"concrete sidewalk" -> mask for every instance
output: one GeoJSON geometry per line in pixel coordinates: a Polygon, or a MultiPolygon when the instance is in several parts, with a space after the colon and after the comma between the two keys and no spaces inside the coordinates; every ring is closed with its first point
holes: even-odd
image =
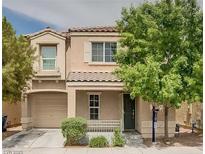
{"type": "Polygon", "coordinates": [[[155,147],[143,148],[134,148],[130,147],[118,148],[89,148],[85,147],[80,148],[74,147],[72,148],[29,148],[19,149],[15,148],[9,149],[3,149],[4,153],[2,154],[8,154],[12,152],[14,153],[15,152],[21,154],[65,154],[202,154],[202,148],[194,147],[170,147],[159,149],[155,147]],[[24,153],[19,153],[22,152],[24,153]]]}

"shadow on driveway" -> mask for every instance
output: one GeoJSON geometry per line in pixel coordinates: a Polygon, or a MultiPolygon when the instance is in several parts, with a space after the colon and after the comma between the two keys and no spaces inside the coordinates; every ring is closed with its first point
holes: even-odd
{"type": "Polygon", "coordinates": [[[2,144],[2,147],[5,148],[21,147],[25,148],[30,146],[35,140],[41,136],[46,133],[46,131],[34,130],[30,130],[28,131],[23,131],[16,134],[5,139],[2,144]]]}

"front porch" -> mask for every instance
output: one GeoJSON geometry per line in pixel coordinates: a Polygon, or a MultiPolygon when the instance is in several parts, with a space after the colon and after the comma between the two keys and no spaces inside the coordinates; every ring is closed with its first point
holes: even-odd
{"type": "MultiPolygon", "coordinates": [[[[120,90],[109,90],[107,89],[99,90],[100,88],[99,86],[98,88],[90,90],[75,90],[75,117],[82,117],[86,119],[88,124],[88,132],[113,132],[115,128],[120,128],[122,131],[123,127],[123,117],[122,113],[123,113],[122,109],[123,105],[123,98],[122,100],[123,92],[120,90]]],[[[69,97],[68,99],[68,107],[69,105],[69,97]]]]}
{"type": "Polygon", "coordinates": [[[136,119],[137,113],[136,115],[137,110],[135,110],[136,106],[135,100],[131,100],[129,94],[124,94],[122,87],[102,87],[104,86],[97,87],[89,86],[83,87],[68,87],[68,113],[68,117],[84,117],[88,122],[88,132],[113,132],[115,128],[120,128],[121,131],[133,131],[137,130],[137,125],[136,119]],[[74,95],[69,97],[69,93],[74,95]],[[72,111],[69,107],[73,107],[72,111]],[[73,112],[73,116],[69,112],[73,112]]]}
{"type": "MultiPolygon", "coordinates": [[[[130,99],[130,96],[123,91],[123,87],[108,86],[98,85],[93,82],[88,85],[82,85],[85,83],[81,83],[81,86],[74,86],[72,87],[68,86],[68,95],[69,95],[69,92],[76,95],[70,96],[68,96],[68,111],[68,117],[77,117],[79,116],[84,118],[88,120],[88,132],[113,132],[115,128],[119,128],[123,132],[133,132],[135,131],[140,133],[143,138],[150,138],[152,133],[152,105],[149,103],[144,101],[142,98],[138,97],[134,100],[130,99]],[[69,113],[71,109],[74,115],[70,116],[69,113]],[[97,105],[91,106],[91,103],[96,103],[97,101],[97,105]],[[73,105],[73,109],[69,108],[69,107],[73,105]],[[70,101],[71,97],[73,101],[70,101]],[[92,98],[96,97],[96,99],[92,98]]],[[[164,114],[163,109],[158,112],[158,126],[156,134],[158,136],[163,136],[164,132],[164,114]]],[[[175,109],[169,111],[169,135],[170,137],[174,136],[175,130],[175,109]]]]}

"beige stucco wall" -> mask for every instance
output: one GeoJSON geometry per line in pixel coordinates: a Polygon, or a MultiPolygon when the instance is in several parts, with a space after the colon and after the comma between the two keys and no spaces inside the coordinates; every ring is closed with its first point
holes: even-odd
{"type": "MultiPolygon", "coordinates": [[[[100,98],[100,115],[99,119],[102,120],[120,120],[122,117],[122,100],[121,93],[118,91],[101,91],[100,98]]],[[[79,116],[89,119],[89,111],[88,96],[88,92],[92,92],[90,91],[77,91],[76,94],[76,116],[79,116]]]]}
{"type": "MultiPolygon", "coordinates": [[[[34,63],[34,68],[37,72],[40,65],[40,45],[43,44],[47,45],[51,44],[57,44],[57,61],[56,59],[57,66],[60,70],[61,78],[57,78],[60,79],[65,79],[69,72],[72,71],[103,71],[110,72],[114,70],[117,66],[115,63],[97,63],[85,62],[84,59],[84,54],[86,47],[85,43],[98,42],[117,42],[120,38],[119,34],[117,33],[103,33],[105,32],[99,33],[101,32],[95,33],[73,33],[72,32],[70,40],[55,34],[51,32],[44,32],[32,37],[31,36],[30,42],[31,40],[31,45],[36,48],[36,54],[35,52],[36,59],[34,63]]],[[[40,73],[44,75],[47,74],[52,74],[52,72],[50,71],[44,71],[40,73]]],[[[91,49],[91,43],[90,45],[90,51],[91,49]]]]}
{"type": "Polygon", "coordinates": [[[13,103],[6,102],[2,102],[2,113],[3,115],[7,115],[7,123],[8,125],[6,126],[10,126],[20,124],[21,114],[21,102],[13,103]]]}
{"type": "Polygon", "coordinates": [[[63,80],[58,81],[60,80],[39,80],[41,81],[36,80],[32,80],[32,89],[66,89],[66,85],[65,80],[61,81],[63,80]]]}
{"type": "MultiPolygon", "coordinates": [[[[136,103],[137,103],[136,113],[138,116],[136,119],[137,127],[136,129],[141,133],[144,138],[149,138],[151,137],[152,129],[152,105],[149,103],[144,101],[140,98],[141,99],[137,99],[136,103]]],[[[158,112],[157,121],[157,130],[156,132],[157,136],[163,136],[164,134],[164,112],[163,108],[158,112]]],[[[171,109],[173,108],[169,109],[169,113],[168,117],[169,121],[168,123],[169,129],[169,136],[174,136],[175,130],[175,109],[171,109]]]]}
{"type": "MultiPolygon", "coordinates": [[[[83,35],[75,36],[71,36],[70,41],[69,39],[65,40],[65,38],[62,39],[61,37],[51,32],[45,32],[45,33],[38,35],[33,38],[31,38],[31,46],[36,47],[36,51],[35,56],[37,57],[34,64],[34,69],[38,68],[40,65],[40,44],[57,44],[57,67],[61,68],[60,69],[61,76],[62,77],[57,79],[65,79],[69,72],[72,71],[80,71],[84,72],[89,71],[101,71],[110,72],[114,70],[117,66],[115,63],[97,63],[85,62],[84,59],[84,53],[86,48],[85,44],[91,42],[95,41],[96,42],[116,42],[120,39],[119,34],[115,33],[111,35],[108,35],[112,33],[92,33],[92,36],[89,34],[82,36],[83,35]],[[66,46],[67,43],[67,48],[66,46]]],[[[45,71],[40,73],[44,74],[50,74],[52,73],[47,71],[47,72],[46,73],[45,71]]],[[[90,45],[90,49],[91,51],[91,47],[90,45]]]]}
{"type": "MultiPolygon", "coordinates": [[[[104,71],[109,72],[113,71],[116,66],[116,64],[110,63],[103,64],[101,63],[96,64],[88,62],[84,62],[84,58],[85,44],[91,42],[107,42],[105,41],[112,42],[117,42],[119,39],[119,37],[117,36],[78,36],[71,36],[71,48],[68,48],[67,53],[67,72],[72,71],[80,71],[84,72],[89,71],[95,71],[100,72],[104,71]]],[[[98,32],[96,35],[100,35],[98,32]]],[[[91,46],[90,49],[91,51],[91,46]]],[[[88,50],[87,48],[86,50],[88,50]]]]}
{"type": "Polygon", "coordinates": [[[204,127],[203,126],[203,104],[201,103],[194,103],[189,105],[186,103],[182,103],[181,107],[180,108],[176,110],[176,122],[183,125],[191,126],[191,124],[193,121],[197,123],[197,127],[200,128],[204,127]]]}
{"type": "Polygon", "coordinates": [[[135,128],[139,133],[141,130],[141,122],[140,122],[142,117],[140,116],[142,116],[141,113],[140,111],[139,113],[140,103],[138,103],[140,99],[138,96],[135,100],[135,128]]]}
{"type": "MultiPolygon", "coordinates": [[[[59,67],[61,76],[61,79],[65,79],[65,50],[66,52],[65,43],[65,38],[62,38],[57,35],[56,35],[52,33],[44,33],[34,38],[31,38],[31,45],[36,48],[36,54],[35,52],[36,59],[34,63],[34,70],[38,70],[36,69],[39,68],[40,64],[40,44],[48,44],[46,45],[53,44],[57,44],[57,60],[56,58],[57,67],[59,67]]],[[[49,75],[49,73],[51,72],[47,71],[49,75]]],[[[43,72],[44,74],[46,73],[44,72],[43,72]]]]}

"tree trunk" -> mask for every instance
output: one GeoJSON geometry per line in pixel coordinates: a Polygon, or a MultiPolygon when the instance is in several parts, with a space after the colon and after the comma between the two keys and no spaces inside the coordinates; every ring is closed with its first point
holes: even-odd
{"type": "Polygon", "coordinates": [[[168,114],[169,108],[166,106],[164,106],[164,134],[165,140],[168,140],[168,114]]]}

